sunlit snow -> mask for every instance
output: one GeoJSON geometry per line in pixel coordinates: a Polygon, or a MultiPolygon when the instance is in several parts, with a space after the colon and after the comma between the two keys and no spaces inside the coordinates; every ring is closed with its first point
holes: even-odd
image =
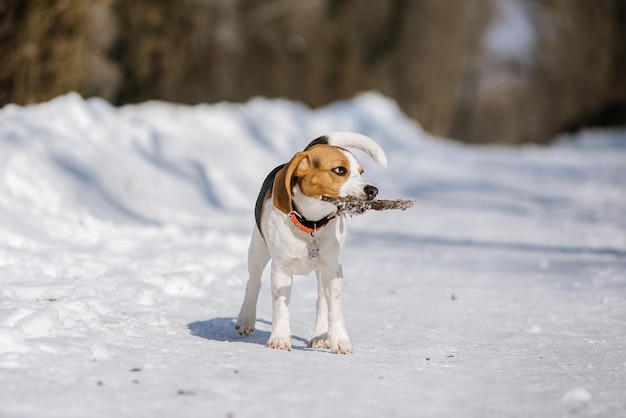
{"type": "Polygon", "coordinates": [[[158,102],[115,108],[101,100],[70,94],[31,107],[5,106],[0,112],[0,416],[5,417],[402,417],[506,417],[621,416],[626,407],[626,131],[587,131],[545,147],[471,147],[430,136],[401,113],[393,101],[372,92],[316,110],[291,101],[256,98],[246,103],[187,106],[158,102]],[[314,277],[296,277],[290,308],[294,350],[285,352],[264,348],[272,323],[267,271],[259,304],[257,330],[247,338],[240,337],[233,328],[246,283],[246,256],[256,195],[266,174],[322,133],[340,130],[356,131],[375,138],[387,152],[390,167],[383,169],[358,152],[367,180],[379,187],[381,199],[417,199],[417,206],[406,211],[370,212],[353,218],[344,257],[346,322],[355,353],[345,357],[307,348],[314,321],[316,286],[314,277]]]}

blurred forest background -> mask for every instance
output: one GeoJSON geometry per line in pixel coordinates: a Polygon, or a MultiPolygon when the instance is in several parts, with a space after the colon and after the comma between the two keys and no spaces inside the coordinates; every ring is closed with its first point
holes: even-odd
{"type": "Polygon", "coordinates": [[[0,103],[33,104],[74,90],[86,97],[100,96],[117,105],[155,99],[187,103],[246,100],[255,95],[296,99],[315,107],[371,89],[396,99],[403,110],[432,133],[474,143],[495,142],[506,143],[547,142],[558,133],[590,126],[626,125],[626,0],[49,0],[1,0],[0,5],[0,103]]]}

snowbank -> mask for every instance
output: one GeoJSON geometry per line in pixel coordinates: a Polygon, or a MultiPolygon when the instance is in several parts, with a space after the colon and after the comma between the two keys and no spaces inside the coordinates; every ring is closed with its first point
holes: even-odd
{"type": "Polygon", "coordinates": [[[156,102],[116,108],[99,99],[84,100],[74,93],[31,107],[7,106],[0,111],[0,386],[0,417],[200,416],[421,416],[615,416],[626,409],[624,382],[626,375],[626,273],[626,131],[587,131],[547,148],[469,147],[429,136],[402,114],[390,99],[370,93],[314,111],[295,102],[257,98],[247,103],[186,106],[156,102]],[[277,352],[264,347],[270,328],[269,290],[262,290],[257,331],[247,338],[238,337],[232,324],[244,293],[248,236],[254,224],[252,209],[258,188],[267,172],[323,133],[349,129],[374,137],[389,154],[389,169],[382,169],[360,154],[367,178],[381,189],[381,198],[417,198],[418,206],[405,212],[370,213],[354,218],[344,260],[346,320],[356,353],[348,358],[305,348],[314,319],[315,283],[309,277],[296,280],[292,304],[293,353],[277,352]]]}

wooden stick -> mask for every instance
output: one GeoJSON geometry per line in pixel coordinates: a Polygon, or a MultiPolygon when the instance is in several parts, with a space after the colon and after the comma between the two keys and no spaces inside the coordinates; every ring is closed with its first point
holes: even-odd
{"type": "Polygon", "coordinates": [[[416,202],[413,200],[405,200],[401,199],[391,200],[374,200],[370,201],[353,197],[333,197],[323,196],[322,200],[329,202],[337,206],[337,214],[346,213],[351,215],[356,214],[361,214],[368,210],[372,210],[381,211],[385,210],[398,209],[403,211],[414,206],[416,202]]]}

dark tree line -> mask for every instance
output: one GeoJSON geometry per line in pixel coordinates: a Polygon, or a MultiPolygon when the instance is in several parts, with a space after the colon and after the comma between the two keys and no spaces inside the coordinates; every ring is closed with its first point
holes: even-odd
{"type": "Polygon", "coordinates": [[[36,103],[73,90],[85,96],[101,96],[116,104],[158,99],[187,103],[212,102],[221,100],[242,101],[256,95],[297,99],[315,107],[368,90],[377,90],[396,99],[405,112],[433,133],[473,142],[545,142],[561,131],[596,125],[626,124],[626,1],[617,0],[208,0],[3,0],[0,4],[0,103],[36,103]],[[485,40],[493,26],[512,7],[522,13],[533,33],[528,58],[490,52],[485,40]]]}

